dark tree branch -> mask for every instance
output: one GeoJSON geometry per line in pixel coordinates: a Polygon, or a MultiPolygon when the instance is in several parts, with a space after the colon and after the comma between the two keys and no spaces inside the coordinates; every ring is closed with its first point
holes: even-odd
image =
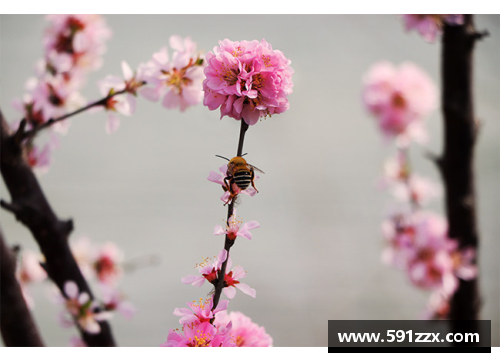
{"type": "MultiPolygon", "coordinates": [[[[28,228],[37,242],[46,260],[46,270],[48,275],[64,295],[64,285],[66,281],[72,280],[78,285],[80,292],[87,292],[93,300],[93,295],[76,262],[70,250],[68,242],[68,236],[73,226],[71,220],[67,221],[60,220],[53,211],[29,165],[25,161],[23,156],[24,148],[15,140],[16,136],[9,133],[9,128],[0,110],[1,127],[0,132],[0,144],[1,158],[0,165],[1,173],[12,200],[9,204],[3,200],[1,206],[15,214],[16,218],[28,228]]],[[[108,322],[100,322],[101,332],[97,334],[89,334],[80,330],[83,339],[88,346],[116,346],[108,322]]]]}
{"type": "Polygon", "coordinates": [[[16,258],[12,252],[5,243],[0,230],[0,313],[0,327],[3,340],[7,347],[43,347],[44,345],[36,325],[26,304],[19,284],[15,276],[16,266],[16,258]]]}
{"type": "MultiPolygon", "coordinates": [[[[449,229],[449,237],[457,240],[460,248],[472,247],[477,248],[479,242],[476,218],[476,203],[474,179],[474,148],[477,131],[477,124],[474,117],[473,96],[473,55],[474,43],[484,35],[479,36],[474,27],[472,15],[465,15],[465,23],[461,26],[455,26],[445,25],[442,41],[442,102],[444,121],[444,148],[441,165],[441,170],[445,188],[445,203],[449,229]]],[[[478,320],[480,303],[477,278],[469,281],[460,280],[459,287],[451,300],[451,308],[449,317],[452,322],[452,329],[457,328],[452,320],[478,320]]]]}
{"type": "MultiPolygon", "coordinates": [[[[213,309],[215,309],[219,302],[222,291],[224,287],[224,279],[226,272],[227,263],[229,258],[229,253],[230,249],[234,244],[235,240],[231,240],[226,234],[224,248],[227,252],[227,257],[221,266],[221,269],[218,276],[217,282],[215,285],[215,289],[213,301],[213,309]]],[[[237,152],[237,156],[241,157],[243,153],[243,146],[245,134],[249,127],[247,123],[241,118],[240,132],[238,145],[237,152]]],[[[228,205],[227,222],[229,227],[229,219],[233,214],[234,209],[234,205],[238,196],[236,195],[228,205]]]]}

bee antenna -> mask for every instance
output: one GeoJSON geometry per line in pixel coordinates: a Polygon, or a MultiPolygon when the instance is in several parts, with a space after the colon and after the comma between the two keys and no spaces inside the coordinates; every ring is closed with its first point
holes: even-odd
{"type": "Polygon", "coordinates": [[[227,158],[219,155],[214,155],[217,157],[222,158],[228,161],[231,161],[227,158]]]}
{"type": "Polygon", "coordinates": [[[240,156],[242,157],[248,154],[249,153],[245,153],[240,156]]]}

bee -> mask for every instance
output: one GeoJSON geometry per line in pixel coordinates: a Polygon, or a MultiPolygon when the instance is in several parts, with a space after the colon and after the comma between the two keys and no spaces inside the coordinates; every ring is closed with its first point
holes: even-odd
{"type": "Polygon", "coordinates": [[[228,204],[235,198],[237,194],[233,191],[233,184],[237,184],[235,185],[242,190],[247,189],[250,183],[257,193],[258,191],[255,186],[254,181],[255,175],[254,170],[263,173],[265,172],[256,167],[246,162],[246,160],[242,157],[234,157],[230,160],[227,158],[222,156],[216,155],[218,157],[225,159],[229,162],[227,168],[227,173],[224,179],[224,183],[228,192],[229,190],[230,196],[227,202],[228,204]]]}

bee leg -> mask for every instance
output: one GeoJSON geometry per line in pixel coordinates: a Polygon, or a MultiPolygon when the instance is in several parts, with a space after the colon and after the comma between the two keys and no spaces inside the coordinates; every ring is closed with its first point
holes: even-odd
{"type": "Polygon", "coordinates": [[[259,192],[256,188],[254,183],[255,173],[254,175],[254,171],[255,170],[251,169],[251,184],[253,188],[254,188],[257,193],[259,192]]]}
{"type": "Polygon", "coordinates": [[[234,198],[237,195],[233,192],[233,188],[234,180],[232,176],[227,176],[229,177],[224,178],[224,183],[227,189],[228,192],[229,190],[230,195],[227,202],[223,205],[226,205],[230,203],[234,198]],[[229,180],[229,186],[227,182],[227,181],[229,180]]]}

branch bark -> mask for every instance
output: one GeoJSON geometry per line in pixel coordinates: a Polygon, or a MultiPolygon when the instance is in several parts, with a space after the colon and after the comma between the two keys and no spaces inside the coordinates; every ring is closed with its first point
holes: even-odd
{"type": "MultiPolygon", "coordinates": [[[[445,25],[442,41],[442,110],[444,118],[444,148],[443,155],[439,164],[445,187],[445,204],[449,228],[448,233],[449,237],[458,240],[460,250],[469,247],[478,248],[479,240],[477,229],[474,169],[474,149],[477,131],[477,124],[474,117],[473,94],[473,52],[475,41],[480,38],[475,30],[472,15],[465,15],[464,25],[460,26],[445,25]]],[[[478,286],[478,278],[468,281],[461,280],[458,288],[451,300],[451,308],[449,317],[452,325],[452,329],[456,328],[453,320],[477,320],[479,316],[480,301],[478,286]]]]}
{"type": "Polygon", "coordinates": [[[21,288],[15,275],[16,267],[16,261],[12,251],[6,246],[1,230],[0,232],[0,299],[0,327],[3,340],[7,347],[43,347],[44,344],[34,321],[24,299],[21,288]]]}
{"type": "MultiPolygon", "coordinates": [[[[93,295],[76,262],[69,248],[68,237],[73,228],[72,220],[60,220],[53,211],[29,165],[25,161],[23,155],[23,148],[11,133],[0,110],[0,146],[1,156],[0,167],[2,176],[11,197],[11,203],[1,200],[1,206],[15,215],[17,219],[29,229],[37,242],[46,260],[46,267],[48,275],[64,295],[64,285],[66,281],[72,280],[78,285],[80,292],[87,292],[93,300],[93,295]]],[[[116,346],[108,322],[100,322],[101,332],[97,334],[89,334],[80,329],[81,336],[88,346],[116,346]]]]}

